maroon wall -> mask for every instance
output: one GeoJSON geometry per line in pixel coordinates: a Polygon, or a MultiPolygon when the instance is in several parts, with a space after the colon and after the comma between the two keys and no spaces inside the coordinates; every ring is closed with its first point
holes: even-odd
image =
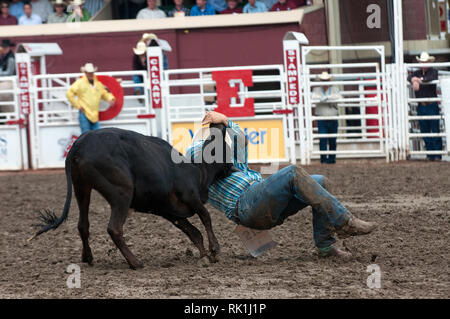
{"type": "MultiPolygon", "coordinates": [[[[174,50],[167,54],[170,68],[183,68],[229,66],[269,64],[275,64],[282,63],[282,38],[287,31],[300,31],[299,24],[285,24],[281,25],[199,29],[158,31],[154,32],[160,37],[168,41],[174,50]]],[[[71,35],[63,36],[22,37],[12,39],[15,43],[26,42],[57,42],[63,50],[63,56],[51,56],[47,58],[47,73],[64,73],[79,72],[80,66],[89,61],[98,66],[100,71],[132,70],[132,49],[140,38],[142,32],[122,32],[124,33],[71,35]]]]}

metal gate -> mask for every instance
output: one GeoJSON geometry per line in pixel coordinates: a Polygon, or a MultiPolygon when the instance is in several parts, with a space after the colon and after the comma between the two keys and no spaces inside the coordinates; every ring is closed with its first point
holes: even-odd
{"type": "Polygon", "coordinates": [[[334,154],[339,158],[383,157],[389,160],[388,144],[389,138],[387,105],[385,69],[384,60],[384,46],[338,46],[334,47],[312,46],[304,46],[302,50],[302,72],[303,104],[299,105],[297,121],[304,121],[304,132],[297,135],[306,137],[295,141],[299,144],[302,163],[310,164],[312,159],[317,159],[322,155],[334,154]],[[333,51],[352,51],[371,50],[378,53],[380,62],[360,63],[323,64],[306,64],[308,54],[314,51],[333,51]],[[323,85],[339,86],[342,98],[337,101],[339,115],[335,116],[314,116],[314,109],[316,101],[312,99],[312,88],[323,85]],[[317,120],[339,120],[338,134],[319,134],[316,126],[317,120]],[[337,138],[337,151],[319,149],[319,138],[337,138]],[[333,80],[325,83],[314,80],[319,72],[330,69],[341,69],[339,73],[331,73],[333,80]],[[357,120],[357,124],[348,122],[357,120]],[[385,83],[384,88],[381,83],[385,83]],[[372,112],[368,111],[369,107],[372,112]]]}
{"type": "MultiPolygon", "coordinates": [[[[32,164],[33,168],[45,168],[64,167],[65,158],[71,146],[80,134],[78,119],[78,111],[71,106],[66,97],[66,93],[71,84],[83,74],[49,74],[47,75],[37,75],[33,77],[33,89],[32,118],[30,125],[31,132],[32,164]]],[[[147,135],[156,135],[155,114],[148,102],[148,79],[145,71],[124,71],[122,72],[98,72],[97,75],[107,75],[121,80],[121,86],[124,92],[124,102],[123,107],[118,116],[110,120],[101,122],[101,127],[116,127],[131,130],[147,135]],[[143,83],[134,83],[132,76],[142,76],[143,83]],[[136,94],[135,89],[141,89],[136,94]]],[[[107,103],[101,102],[100,111],[104,111],[108,107],[107,103]]]]}
{"type": "Polygon", "coordinates": [[[449,61],[445,63],[424,63],[404,64],[405,68],[403,74],[404,84],[403,96],[406,97],[401,106],[402,108],[403,121],[405,124],[403,133],[405,137],[404,142],[405,144],[406,156],[411,158],[422,159],[429,155],[448,155],[450,151],[450,147],[449,143],[450,137],[450,110],[448,106],[448,101],[443,101],[443,91],[445,86],[447,93],[450,89],[449,84],[450,72],[444,70],[450,67],[449,61]],[[438,96],[434,98],[416,98],[411,85],[406,79],[410,71],[425,67],[431,67],[439,70],[439,80],[420,84],[423,85],[436,85],[438,96]],[[437,102],[439,106],[439,115],[418,115],[418,103],[423,103],[427,104],[437,102]],[[431,133],[421,133],[419,121],[431,121],[434,120],[439,120],[439,132],[431,133]],[[427,150],[425,147],[425,139],[442,138],[442,149],[438,150],[427,150]]]}
{"type": "Polygon", "coordinates": [[[0,80],[0,170],[19,170],[28,168],[28,158],[26,136],[26,131],[24,128],[24,121],[20,114],[18,99],[17,77],[13,76],[9,77],[1,77],[0,80]]]}

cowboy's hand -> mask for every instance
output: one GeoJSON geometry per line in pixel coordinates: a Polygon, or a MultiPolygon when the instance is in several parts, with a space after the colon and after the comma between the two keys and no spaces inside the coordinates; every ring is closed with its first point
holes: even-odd
{"type": "Polygon", "coordinates": [[[419,91],[420,87],[420,85],[419,81],[414,81],[413,83],[413,87],[414,91],[419,91]]]}
{"type": "Polygon", "coordinates": [[[117,99],[113,99],[109,101],[109,106],[111,107],[115,104],[116,100],[117,99]]]}
{"type": "Polygon", "coordinates": [[[217,124],[222,123],[227,126],[228,125],[228,121],[227,117],[223,114],[213,111],[209,111],[211,112],[207,112],[202,120],[202,125],[204,125],[212,123],[217,124]]]}

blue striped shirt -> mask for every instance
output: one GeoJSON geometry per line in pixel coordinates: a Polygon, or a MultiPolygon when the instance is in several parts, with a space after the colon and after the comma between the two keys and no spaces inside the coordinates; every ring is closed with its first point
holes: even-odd
{"type": "MultiPolygon", "coordinates": [[[[232,146],[235,150],[235,156],[233,156],[233,165],[240,171],[234,172],[228,177],[217,181],[209,187],[209,203],[216,208],[223,212],[228,219],[234,221],[234,211],[238,198],[244,191],[249,186],[254,182],[264,180],[259,172],[252,170],[248,168],[248,151],[245,143],[238,143],[239,136],[244,136],[243,132],[237,124],[228,120],[228,131],[232,139],[232,146]]],[[[195,159],[201,154],[204,141],[202,140],[198,140],[193,142],[186,152],[186,153],[191,159],[195,159]]]]}

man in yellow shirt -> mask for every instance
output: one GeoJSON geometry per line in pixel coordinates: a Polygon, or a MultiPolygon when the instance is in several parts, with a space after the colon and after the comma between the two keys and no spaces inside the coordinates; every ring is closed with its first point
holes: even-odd
{"type": "Polygon", "coordinates": [[[100,128],[99,123],[99,108],[101,99],[109,102],[110,106],[113,106],[115,102],[115,97],[107,91],[101,82],[96,78],[95,73],[98,69],[91,63],[87,63],[80,69],[85,75],[73,83],[67,92],[66,95],[68,99],[74,108],[79,109],[79,121],[81,133],[91,130],[95,130],[100,128]]]}

